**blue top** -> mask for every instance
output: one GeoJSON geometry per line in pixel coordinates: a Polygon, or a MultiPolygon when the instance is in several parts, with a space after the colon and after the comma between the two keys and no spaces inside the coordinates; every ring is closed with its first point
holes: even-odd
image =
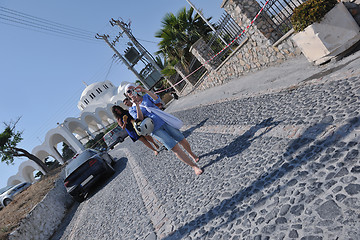
{"type": "MultiPolygon", "coordinates": [[[[153,113],[148,112],[144,106],[148,107],[159,108],[154,104],[160,103],[160,100],[161,102],[159,95],[157,100],[153,100],[148,94],[145,94],[143,97],[142,103],[140,104],[140,108],[142,112],[144,117],[149,117],[153,120],[154,124],[154,131],[158,130],[165,122],[158,116],[153,113]]],[[[137,115],[136,106],[133,106],[129,108],[129,112],[131,116],[135,119],[137,119],[137,115]]]]}

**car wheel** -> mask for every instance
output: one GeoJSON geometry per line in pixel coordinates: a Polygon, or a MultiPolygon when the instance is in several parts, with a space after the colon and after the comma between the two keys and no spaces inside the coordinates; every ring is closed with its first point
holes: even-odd
{"type": "Polygon", "coordinates": [[[80,203],[84,201],[85,199],[83,195],[72,195],[72,196],[75,201],[80,203]]]}
{"type": "Polygon", "coordinates": [[[12,200],[7,198],[8,199],[5,199],[3,203],[4,203],[4,206],[6,206],[11,203],[12,200]]]}

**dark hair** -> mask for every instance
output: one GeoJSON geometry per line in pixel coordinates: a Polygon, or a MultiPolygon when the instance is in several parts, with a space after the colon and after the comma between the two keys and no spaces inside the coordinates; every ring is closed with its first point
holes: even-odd
{"type": "Polygon", "coordinates": [[[127,100],[131,101],[130,100],[130,99],[131,98],[127,97],[125,98],[124,98],[123,102],[125,102],[127,100]]]}
{"type": "Polygon", "coordinates": [[[123,114],[119,114],[117,111],[116,113],[116,109],[121,111],[121,113],[126,113],[127,110],[124,110],[121,106],[115,105],[113,106],[112,107],[112,112],[115,118],[117,119],[121,119],[122,115],[123,114]]]}

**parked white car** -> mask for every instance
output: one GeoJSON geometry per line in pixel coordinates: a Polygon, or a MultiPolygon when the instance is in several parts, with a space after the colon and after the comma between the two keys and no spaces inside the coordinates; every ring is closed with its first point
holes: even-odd
{"type": "Polygon", "coordinates": [[[7,206],[14,198],[15,196],[23,191],[29,187],[32,184],[28,182],[24,182],[13,186],[10,186],[0,189],[0,209],[7,206]]]}

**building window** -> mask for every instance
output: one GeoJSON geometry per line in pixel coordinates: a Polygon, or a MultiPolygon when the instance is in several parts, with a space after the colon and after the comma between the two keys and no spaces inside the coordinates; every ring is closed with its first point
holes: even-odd
{"type": "Polygon", "coordinates": [[[108,89],[109,87],[105,84],[103,85],[104,89],[108,89]]]}
{"type": "Polygon", "coordinates": [[[102,90],[99,88],[96,89],[96,90],[98,94],[101,94],[102,90]]]}

